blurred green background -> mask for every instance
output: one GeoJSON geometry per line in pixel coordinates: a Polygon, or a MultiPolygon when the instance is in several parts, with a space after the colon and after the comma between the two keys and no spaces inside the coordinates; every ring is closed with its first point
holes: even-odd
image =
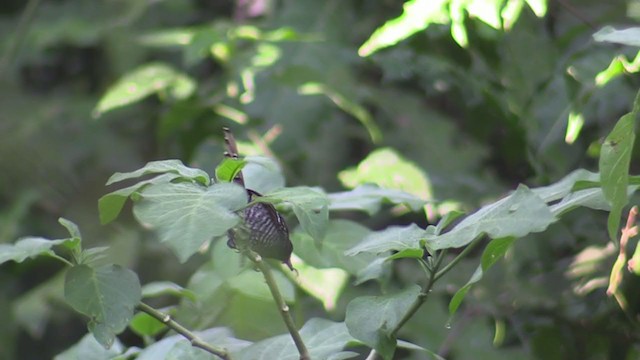
{"type": "MultiPolygon", "coordinates": [[[[223,157],[222,126],[232,128],[245,154],[264,154],[278,159],[289,185],[319,186],[334,193],[369,181],[410,192],[435,203],[422,215],[388,210],[369,219],[356,213],[346,215],[375,230],[394,224],[431,223],[449,209],[472,210],[521,184],[544,186],[581,167],[596,171],[600,143],[621,115],[629,111],[638,86],[635,48],[593,42],[592,34],[604,26],[630,26],[640,18],[639,1],[449,0],[409,2],[404,14],[401,0],[218,0],[2,0],[0,8],[0,244],[31,234],[52,238],[65,236],[56,219],[63,216],[79,224],[91,246],[109,246],[112,260],[138,272],[142,283],[165,279],[184,285],[204,261],[197,258],[183,264],[128,215],[107,226],[100,226],[96,199],[113,189],[103,186],[112,172],[133,170],[152,160],[175,158],[211,172],[223,157]]],[[[579,209],[545,232],[518,241],[514,249],[472,290],[457,318],[447,319],[447,300],[468,279],[479,260],[472,257],[438,284],[435,295],[399,335],[452,359],[631,359],[640,357],[638,322],[629,321],[604,291],[614,251],[607,247],[606,214],[579,209]]],[[[8,263],[0,267],[0,359],[46,359],[67,349],[86,333],[85,322],[63,302],[61,264],[41,258],[20,264],[8,263]]],[[[284,332],[269,302],[235,296],[233,308],[224,309],[197,326],[229,325],[239,337],[254,340],[284,332]]],[[[379,292],[374,284],[344,288],[331,310],[299,294],[302,315],[342,320],[346,304],[353,296],[379,292]]],[[[415,263],[398,261],[389,281],[402,287],[418,277],[415,263]]],[[[121,338],[128,346],[143,344],[136,335],[126,331],[121,338]]],[[[420,354],[398,351],[397,359],[420,359],[420,354]]],[[[212,304],[228,301],[219,295],[212,304]]]]}

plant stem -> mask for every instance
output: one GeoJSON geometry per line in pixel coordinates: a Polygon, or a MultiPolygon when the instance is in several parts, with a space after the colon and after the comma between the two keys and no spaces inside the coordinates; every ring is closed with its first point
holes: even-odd
{"type": "Polygon", "coordinates": [[[64,263],[68,266],[73,267],[74,265],[73,263],[63,257],[56,254],[53,254],[52,257],[64,263]]]}
{"type": "Polygon", "coordinates": [[[161,312],[142,302],[137,305],[137,310],[144,312],[165,324],[169,327],[189,340],[192,346],[202,349],[225,360],[232,360],[226,349],[210,345],[189,330],[172,319],[170,315],[161,312]]]}
{"type": "Polygon", "coordinates": [[[283,319],[283,320],[291,335],[300,355],[300,360],[310,360],[310,356],[301,336],[296,327],[289,311],[289,307],[285,302],[278,288],[274,277],[268,264],[264,262],[261,256],[248,248],[242,251],[258,268],[262,273],[274,299],[283,319]]]}
{"type": "Polygon", "coordinates": [[[466,247],[450,262],[441,270],[435,274],[434,281],[436,281],[448,272],[481,242],[483,238],[482,237],[478,237],[466,247]]]}
{"type": "MultiPolygon", "coordinates": [[[[398,332],[404,325],[417,311],[428,298],[429,295],[436,280],[436,273],[442,262],[446,253],[446,249],[437,254],[437,256],[432,268],[429,271],[428,278],[426,283],[410,307],[399,322],[390,333],[390,337],[395,338],[398,332]]],[[[365,360],[378,360],[382,359],[375,349],[373,348],[365,360]]]]}
{"type": "Polygon", "coordinates": [[[415,313],[427,299],[429,295],[436,280],[435,274],[437,270],[441,264],[444,257],[444,251],[438,254],[435,262],[429,274],[426,284],[423,286],[421,291],[416,299],[404,315],[398,324],[394,328],[391,333],[391,337],[395,337],[397,333],[404,325],[415,313]]]}

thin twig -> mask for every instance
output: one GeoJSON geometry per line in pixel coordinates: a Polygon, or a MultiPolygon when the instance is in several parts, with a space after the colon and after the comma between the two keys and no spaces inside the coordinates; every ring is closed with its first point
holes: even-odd
{"type": "Polygon", "coordinates": [[[290,313],[288,305],[285,302],[278,288],[274,277],[268,264],[264,262],[261,256],[255,252],[249,249],[244,249],[243,252],[257,267],[262,273],[279,310],[286,326],[297,348],[300,355],[300,360],[310,360],[310,356],[301,336],[296,327],[290,313]]]}
{"type": "Polygon", "coordinates": [[[142,302],[140,302],[137,307],[138,310],[143,312],[162,322],[170,328],[189,340],[192,346],[202,349],[225,360],[232,360],[226,349],[210,345],[186,328],[172,319],[170,315],[161,312],[142,302]]]}
{"type": "Polygon", "coordinates": [[[434,281],[438,280],[450,270],[470,252],[482,241],[482,237],[479,237],[472,242],[466,247],[450,262],[441,270],[436,273],[434,281]]]}

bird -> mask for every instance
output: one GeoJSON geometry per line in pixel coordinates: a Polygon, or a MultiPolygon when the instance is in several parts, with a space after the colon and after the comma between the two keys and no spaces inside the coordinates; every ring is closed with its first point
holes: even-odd
{"type": "MultiPolygon", "coordinates": [[[[239,214],[242,220],[240,225],[228,231],[228,238],[227,245],[231,248],[236,249],[245,245],[263,257],[278,260],[287,265],[290,270],[294,271],[291,261],[293,246],[289,236],[289,229],[283,217],[272,204],[263,202],[256,202],[241,210],[239,214]]],[[[228,128],[224,127],[223,129],[226,148],[225,157],[239,159],[238,151],[234,136],[228,128]]],[[[248,203],[252,202],[263,195],[256,191],[246,188],[241,170],[232,181],[246,189],[248,203]]]]}

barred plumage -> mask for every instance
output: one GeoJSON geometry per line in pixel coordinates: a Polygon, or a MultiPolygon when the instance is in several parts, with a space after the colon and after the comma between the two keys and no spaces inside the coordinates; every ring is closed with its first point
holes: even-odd
{"type": "MultiPolygon", "coordinates": [[[[243,220],[243,224],[239,227],[228,231],[228,246],[232,248],[237,248],[239,244],[248,243],[249,248],[264,257],[280,260],[293,270],[290,259],[293,248],[292,244],[289,238],[289,232],[284,218],[280,215],[272,204],[258,202],[244,209],[240,214],[243,220]]],[[[236,142],[228,128],[224,128],[227,151],[224,155],[233,158],[238,158],[236,142]]],[[[249,203],[262,195],[255,191],[250,189],[246,189],[249,203]]],[[[244,187],[244,180],[240,171],[233,181],[238,184],[244,187]]]]}

